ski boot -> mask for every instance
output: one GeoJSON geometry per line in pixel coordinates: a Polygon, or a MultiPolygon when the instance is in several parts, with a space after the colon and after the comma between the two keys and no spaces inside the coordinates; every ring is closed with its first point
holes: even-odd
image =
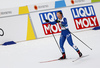
{"type": "Polygon", "coordinates": [[[66,54],[64,53],[66,52],[62,53],[62,57],[59,58],[59,60],[66,59],[66,54]]]}
{"type": "Polygon", "coordinates": [[[82,57],[82,54],[79,49],[77,52],[79,55],[79,57],[82,57]]]}

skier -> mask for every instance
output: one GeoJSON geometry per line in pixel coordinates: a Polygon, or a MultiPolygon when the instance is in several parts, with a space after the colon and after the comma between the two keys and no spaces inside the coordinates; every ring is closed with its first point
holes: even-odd
{"type": "Polygon", "coordinates": [[[58,19],[53,22],[50,22],[50,21],[46,19],[45,21],[48,23],[48,22],[52,25],[57,24],[55,23],[59,23],[59,24],[61,27],[61,34],[59,44],[60,42],[60,46],[62,53],[62,57],[59,58],[59,60],[62,59],[66,59],[66,56],[64,47],[64,43],[67,37],[67,40],[70,46],[72,46],[79,55],[79,57],[82,57],[82,54],[76,45],[75,46],[72,40],[71,33],[70,34],[68,27],[67,20],[64,16],[63,18],[63,15],[61,11],[58,11],[57,14],[58,19]]]}

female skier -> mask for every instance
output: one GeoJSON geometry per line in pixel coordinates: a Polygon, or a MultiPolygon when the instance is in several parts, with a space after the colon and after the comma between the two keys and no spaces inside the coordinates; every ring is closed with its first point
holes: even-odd
{"type": "Polygon", "coordinates": [[[50,20],[46,20],[44,21],[48,22],[53,25],[57,23],[59,23],[61,27],[61,33],[60,40],[59,44],[60,42],[60,46],[62,53],[62,57],[59,58],[59,60],[62,59],[66,59],[66,57],[65,50],[63,46],[64,46],[64,43],[67,37],[67,40],[70,46],[72,46],[79,55],[80,58],[82,55],[82,54],[76,45],[75,46],[72,40],[71,33],[70,34],[68,27],[67,20],[64,16],[63,18],[63,15],[61,11],[58,11],[57,14],[58,19],[53,22],[48,21],[50,20]]]}

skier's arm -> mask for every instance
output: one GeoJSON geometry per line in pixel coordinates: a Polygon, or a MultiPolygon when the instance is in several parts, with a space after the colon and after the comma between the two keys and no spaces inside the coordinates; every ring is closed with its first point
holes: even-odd
{"type": "Polygon", "coordinates": [[[67,19],[65,17],[61,23],[62,25],[66,25],[67,23],[67,19]]]}
{"type": "Polygon", "coordinates": [[[52,22],[48,21],[50,20],[45,20],[46,22],[52,24],[53,25],[57,23],[57,20],[56,20],[52,22]]]}

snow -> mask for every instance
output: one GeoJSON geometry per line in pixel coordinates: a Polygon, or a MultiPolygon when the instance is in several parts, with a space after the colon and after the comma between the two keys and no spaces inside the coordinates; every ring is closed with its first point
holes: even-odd
{"type": "MultiPolygon", "coordinates": [[[[78,54],[76,53],[72,47],[70,47],[68,43],[67,44],[67,40],[65,43],[65,47],[64,45],[66,52],[67,58],[74,58],[72,59],[64,60],[60,61],[56,61],[47,63],[40,63],[38,62],[45,61],[56,59],[60,57],[61,55],[61,54],[55,42],[53,37],[49,37],[35,40],[27,41],[18,43],[14,45],[4,46],[0,46],[0,68],[93,68],[97,67],[95,68],[100,68],[100,63],[99,65],[100,57],[100,48],[99,50],[100,46],[99,47],[100,41],[99,42],[100,37],[100,30],[95,31],[91,30],[88,31],[73,33],[77,36],[89,46],[93,49],[92,51],[79,41],[74,37],[72,35],[74,43],[76,44],[84,55],[88,55],[89,53],[89,56],[85,58],[83,58],[75,62],[71,62],[76,58],[78,58],[78,54]]],[[[61,35],[56,35],[58,36],[55,36],[58,42],[59,42],[59,36],[61,35]]]]}

